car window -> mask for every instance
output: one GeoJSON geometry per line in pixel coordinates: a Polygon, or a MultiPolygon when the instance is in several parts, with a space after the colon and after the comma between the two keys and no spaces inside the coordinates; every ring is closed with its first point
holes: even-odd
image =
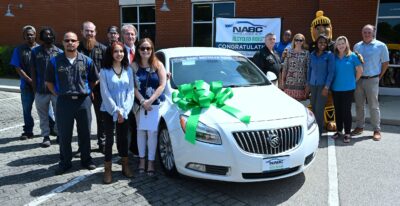
{"type": "Polygon", "coordinates": [[[203,80],[208,83],[214,81],[221,81],[225,87],[240,87],[256,85],[266,85],[270,83],[259,69],[254,66],[247,58],[238,56],[198,56],[196,57],[181,57],[171,58],[170,61],[172,77],[172,86],[175,88],[181,84],[190,83],[196,80],[203,80]]]}

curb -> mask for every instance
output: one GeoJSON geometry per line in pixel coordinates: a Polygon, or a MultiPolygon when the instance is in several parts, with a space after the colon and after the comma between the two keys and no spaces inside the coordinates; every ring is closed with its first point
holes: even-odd
{"type": "Polygon", "coordinates": [[[8,86],[0,85],[0,91],[11,92],[20,93],[20,88],[15,86],[8,86]]]}

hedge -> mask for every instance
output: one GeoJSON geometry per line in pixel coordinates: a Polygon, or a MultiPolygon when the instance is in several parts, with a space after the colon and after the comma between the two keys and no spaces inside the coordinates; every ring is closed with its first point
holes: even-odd
{"type": "Polygon", "coordinates": [[[13,67],[9,65],[9,64],[12,54],[14,47],[10,46],[0,46],[0,77],[15,78],[19,77],[18,76],[18,75],[13,67]]]}

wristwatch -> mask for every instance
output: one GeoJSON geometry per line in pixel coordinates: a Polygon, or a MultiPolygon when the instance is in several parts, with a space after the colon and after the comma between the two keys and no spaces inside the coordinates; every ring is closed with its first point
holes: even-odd
{"type": "Polygon", "coordinates": [[[145,99],[143,97],[140,101],[140,105],[142,105],[145,101],[145,99]]]}

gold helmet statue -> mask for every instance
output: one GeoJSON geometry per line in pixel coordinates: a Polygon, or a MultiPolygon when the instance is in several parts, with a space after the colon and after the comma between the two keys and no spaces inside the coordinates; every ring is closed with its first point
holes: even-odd
{"type": "Polygon", "coordinates": [[[316,18],[312,21],[311,26],[311,32],[312,40],[314,41],[316,40],[318,36],[322,35],[326,36],[329,40],[332,40],[332,26],[331,21],[328,17],[324,16],[324,12],[321,10],[320,10],[316,12],[316,18]]]}

